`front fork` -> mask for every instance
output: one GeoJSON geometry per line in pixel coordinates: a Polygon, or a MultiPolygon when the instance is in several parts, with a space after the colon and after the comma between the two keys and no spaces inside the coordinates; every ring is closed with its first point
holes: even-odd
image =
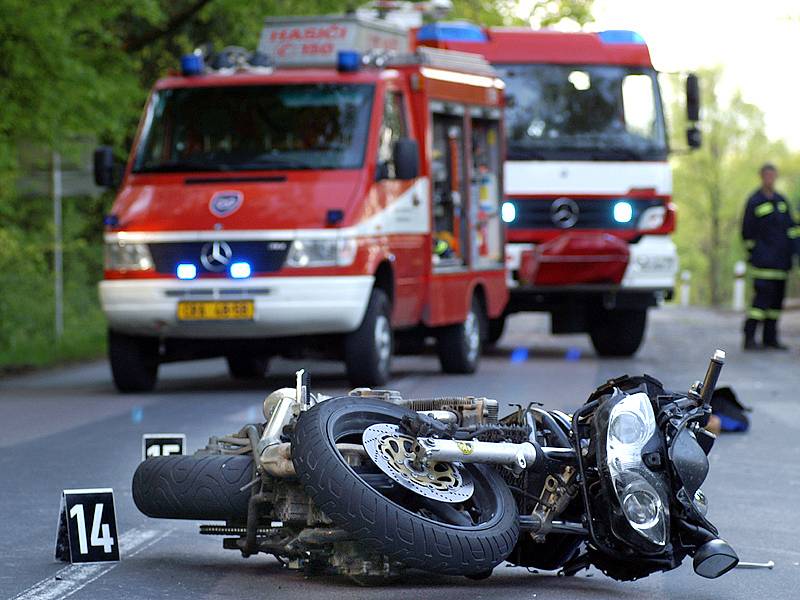
{"type": "Polygon", "coordinates": [[[524,470],[535,466],[536,461],[545,458],[562,461],[574,458],[575,453],[571,448],[543,447],[533,441],[519,443],[501,442],[465,441],[427,437],[418,437],[419,446],[416,459],[420,462],[432,461],[437,462],[481,463],[507,466],[516,472],[524,470]]]}
{"type": "Polygon", "coordinates": [[[519,472],[533,465],[540,453],[540,449],[530,441],[521,443],[499,442],[465,441],[424,437],[418,437],[419,446],[417,452],[417,460],[421,462],[441,462],[480,463],[502,465],[507,466],[519,472]]]}

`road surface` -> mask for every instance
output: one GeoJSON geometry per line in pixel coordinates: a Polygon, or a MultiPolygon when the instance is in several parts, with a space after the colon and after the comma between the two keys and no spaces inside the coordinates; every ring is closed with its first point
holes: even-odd
{"type": "MultiPolygon", "coordinates": [[[[751,433],[721,436],[711,456],[712,470],[704,488],[711,504],[709,516],[744,561],[776,561],[774,571],[735,571],[713,582],[694,576],[689,561],[675,571],[631,583],[614,582],[595,570],[568,579],[503,565],[486,581],[416,575],[384,588],[359,588],[343,579],[320,577],[307,579],[264,556],[242,559],[237,553],[223,550],[219,539],[196,535],[196,523],[150,520],[138,513],[132,501],[129,482],[140,457],[143,432],[185,432],[190,451],[204,445],[208,435],[232,432],[246,422],[258,420],[265,392],[291,383],[293,371],[303,363],[276,361],[266,381],[243,384],[229,380],[221,359],[164,366],[156,393],[122,396],[113,391],[107,362],[97,362],[0,380],[0,598],[59,600],[66,597],[98,599],[206,598],[277,599],[429,598],[580,599],[586,598],[771,599],[800,597],[800,555],[798,503],[800,490],[800,315],[788,315],[786,341],[794,346],[793,352],[745,354],[740,351],[740,317],[695,309],[666,308],[654,312],[645,346],[635,359],[599,360],[583,336],[548,337],[546,318],[535,315],[514,315],[498,348],[485,357],[476,376],[443,376],[434,355],[397,358],[391,387],[410,397],[450,394],[483,394],[508,403],[539,401],[550,407],[571,410],[579,406],[593,388],[614,375],[646,372],[661,378],[668,387],[683,390],[704,373],[708,357],[717,346],[730,352],[721,383],[732,385],[745,403],[753,407],[751,433]],[[61,489],[82,487],[112,487],[115,491],[123,561],[114,565],[67,567],[53,560],[53,544],[61,489]]],[[[345,392],[348,386],[337,363],[309,363],[314,389],[331,394],[345,392]]]]}

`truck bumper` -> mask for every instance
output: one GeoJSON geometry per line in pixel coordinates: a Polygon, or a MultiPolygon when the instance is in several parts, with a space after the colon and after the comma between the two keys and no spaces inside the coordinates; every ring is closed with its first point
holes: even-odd
{"type": "Polygon", "coordinates": [[[216,281],[203,280],[185,281],[154,279],[124,280],[106,280],[99,283],[101,305],[112,330],[134,335],[148,335],[175,338],[259,338],[344,333],[355,330],[363,320],[374,279],[368,275],[350,276],[267,277],[237,281],[228,279],[216,281]],[[253,320],[207,321],[178,321],[177,306],[180,301],[237,300],[253,299],[255,312],[253,320]]]}
{"type": "Polygon", "coordinates": [[[679,265],[676,247],[670,236],[654,235],[644,235],[638,243],[629,245],[630,253],[629,262],[620,286],[625,290],[650,289],[672,290],[679,265]]]}
{"type": "MultiPolygon", "coordinates": [[[[621,281],[613,283],[580,282],[570,278],[563,284],[520,284],[520,269],[525,267],[523,257],[532,253],[537,247],[533,244],[508,244],[506,252],[508,273],[517,275],[509,282],[510,288],[523,288],[543,292],[549,291],[556,292],[569,290],[625,292],[663,292],[670,294],[674,286],[675,277],[678,269],[678,262],[676,246],[669,236],[658,235],[644,235],[639,241],[628,245],[629,256],[621,281]]],[[[575,266],[571,263],[565,263],[564,268],[569,269],[575,266]]]]}

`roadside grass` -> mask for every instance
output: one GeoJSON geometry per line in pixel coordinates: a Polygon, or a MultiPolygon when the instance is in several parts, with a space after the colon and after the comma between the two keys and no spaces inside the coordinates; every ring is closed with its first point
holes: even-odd
{"type": "Polygon", "coordinates": [[[104,356],[106,349],[106,323],[98,307],[94,307],[91,311],[83,315],[81,319],[66,321],[64,333],[60,340],[56,340],[53,329],[41,330],[16,341],[12,346],[0,348],[0,377],[61,364],[98,358],[104,356]]]}
{"type": "Polygon", "coordinates": [[[14,203],[15,211],[0,210],[0,376],[75,361],[101,357],[105,350],[106,327],[97,292],[97,282],[102,278],[103,260],[102,228],[103,198],[68,198],[63,203],[63,308],[64,332],[59,340],[55,336],[54,249],[53,245],[52,204],[48,198],[24,197],[14,203]]]}

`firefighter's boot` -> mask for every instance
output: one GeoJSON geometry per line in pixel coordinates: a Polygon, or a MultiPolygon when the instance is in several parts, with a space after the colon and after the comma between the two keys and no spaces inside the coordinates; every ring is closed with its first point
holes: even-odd
{"type": "Polygon", "coordinates": [[[764,347],[766,348],[778,350],[788,350],[788,348],[780,343],[778,339],[777,328],[777,321],[773,319],[768,319],[764,321],[764,330],[763,335],[764,347]]]}
{"type": "Polygon", "coordinates": [[[756,331],[759,321],[755,319],[750,318],[745,321],[744,330],[744,342],[743,346],[744,350],[756,350],[760,348],[756,341],[756,331]]]}

